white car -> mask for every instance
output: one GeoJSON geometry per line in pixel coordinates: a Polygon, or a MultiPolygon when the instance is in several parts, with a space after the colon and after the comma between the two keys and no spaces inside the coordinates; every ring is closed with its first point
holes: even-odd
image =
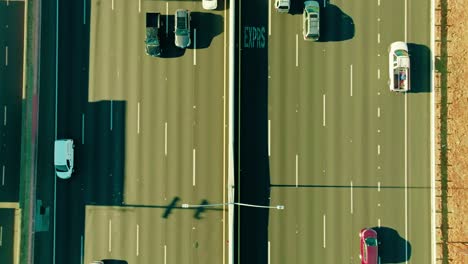
{"type": "Polygon", "coordinates": [[[408,51],[408,47],[406,43],[401,41],[391,43],[389,50],[389,87],[391,91],[404,92],[410,91],[410,59],[408,51]]]}
{"type": "Polygon", "coordinates": [[[304,40],[314,41],[318,41],[320,36],[319,37],[320,27],[319,28],[320,20],[320,9],[319,5],[317,1],[307,1],[303,3],[305,5],[303,13],[303,34],[304,40]]]}
{"type": "Polygon", "coordinates": [[[217,0],[202,0],[202,5],[204,9],[209,10],[213,10],[217,8],[217,0]]]}
{"type": "Polygon", "coordinates": [[[280,13],[288,13],[290,9],[290,0],[275,0],[275,9],[280,13]]]}
{"type": "Polygon", "coordinates": [[[55,140],[54,147],[54,165],[56,174],[58,178],[64,179],[68,179],[70,178],[74,168],[74,145],[72,139],[62,139],[58,140],[55,140]]]}

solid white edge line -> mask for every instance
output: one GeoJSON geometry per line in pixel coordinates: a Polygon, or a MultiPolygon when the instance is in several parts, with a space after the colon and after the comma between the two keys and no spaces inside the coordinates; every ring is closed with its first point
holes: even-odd
{"type": "Polygon", "coordinates": [[[194,147],[193,152],[193,167],[192,165],[193,171],[192,171],[193,173],[193,186],[197,185],[195,184],[196,180],[196,150],[194,147]]]}
{"type": "Polygon", "coordinates": [[[271,156],[271,119],[269,119],[268,122],[268,156],[271,156]]]}
{"type": "Polygon", "coordinates": [[[7,107],[8,106],[4,105],[4,120],[3,125],[6,126],[7,122],[7,107]]]}
{"type": "Polygon", "coordinates": [[[271,36],[271,14],[272,16],[271,7],[271,0],[268,0],[268,26],[269,30],[268,28],[269,36],[271,36]]]}
{"type": "Polygon", "coordinates": [[[5,66],[8,66],[8,46],[5,46],[5,66]]]}
{"type": "Polygon", "coordinates": [[[140,132],[140,102],[138,102],[137,105],[137,134],[141,133],[140,132]]]}
{"type": "Polygon", "coordinates": [[[4,186],[5,176],[5,167],[6,169],[5,165],[2,165],[2,186],[4,186]]]}
{"type": "Polygon", "coordinates": [[[350,68],[350,95],[352,98],[353,94],[353,66],[351,63],[350,68]]]}
{"type": "Polygon", "coordinates": [[[326,96],[327,95],[323,94],[323,122],[322,124],[324,128],[326,125],[326,96]]]}
{"type": "Polygon", "coordinates": [[[168,33],[168,26],[169,22],[168,21],[169,15],[168,6],[168,2],[166,2],[166,36],[168,33]]]}
{"type": "Polygon", "coordinates": [[[139,256],[139,224],[137,224],[136,227],[136,256],[139,256]]]}
{"type": "Polygon", "coordinates": [[[109,232],[108,241],[108,251],[111,252],[112,248],[111,240],[112,230],[112,219],[109,219],[108,228],[108,234],[109,232]]]}
{"type": "Polygon", "coordinates": [[[271,262],[271,244],[269,240],[268,242],[268,264],[272,263],[271,262]]]}
{"type": "Polygon", "coordinates": [[[165,146],[164,144],[165,152],[165,156],[167,156],[167,135],[168,137],[167,131],[168,125],[166,121],[165,124],[165,146]]]}
{"type": "Polygon", "coordinates": [[[113,100],[110,100],[110,129],[112,132],[113,126],[113,100]]]}
{"type": "Polygon", "coordinates": [[[327,215],[323,214],[323,248],[326,248],[326,216],[327,215]]]}
{"type": "Polygon", "coordinates": [[[194,41],[193,56],[193,65],[194,65],[198,64],[195,62],[197,62],[196,57],[196,43],[197,37],[196,39],[197,33],[196,35],[197,31],[197,30],[198,29],[194,28],[194,41]]]}
{"type": "MultiPolygon", "coordinates": [[[[431,130],[431,144],[431,184],[431,209],[432,213],[431,222],[431,236],[432,244],[431,242],[432,258],[432,264],[436,264],[436,231],[436,223],[435,190],[435,102],[434,79],[434,71],[435,55],[432,51],[431,61],[432,60],[430,65],[431,69],[431,94],[430,98],[431,104],[431,118],[430,122],[431,130]]],[[[435,0],[431,0],[431,38],[431,50],[435,52],[435,0]]]]}
{"type": "MultiPolygon", "coordinates": [[[[404,191],[405,201],[405,237],[409,242],[408,231],[408,164],[407,160],[408,156],[408,149],[407,142],[408,144],[407,136],[408,138],[407,121],[407,93],[405,93],[404,101],[405,109],[404,128],[405,136],[404,140],[405,144],[404,145],[404,177],[405,182],[404,187],[405,187],[404,191]]],[[[406,243],[405,246],[405,259],[408,259],[408,247],[406,243]]]]}
{"type": "Polygon", "coordinates": [[[350,213],[353,214],[353,181],[351,181],[350,184],[350,213]]]}
{"type": "MultiPolygon", "coordinates": [[[[83,235],[81,235],[80,244],[80,264],[83,264],[84,250],[84,240],[83,235]]],[[[1,247],[1,242],[0,245],[1,247]]]]}
{"type": "Polygon", "coordinates": [[[404,42],[407,43],[407,28],[408,12],[408,4],[407,0],[405,0],[404,17],[404,40],[405,38],[404,42]]]}
{"type": "Polygon", "coordinates": [[[84,145],[85,139],[85,115],[86,114],[82,113],[82,141],[81,139],[82,145],[84,145]]]}
{"type": "Polygon", "coordinates": [[[296,66],[297,68],[298,66],[298,34],[296,34],[296,44],[295,42],[296,46],[296,48],[295,52],[296,50],[295,56],[296,62],[295,60],[296,66]]]}
{"type": "Polygon", "coordinates": [[[298,154],[296,154],[295,161],[295,168],[296,184],[296,189],[298,186],[298,154]]]}
{"type": "Polygon", "coordinates": [[[164,245],[164,264],[168,263],[167,262],[167,245],[164,245]]]}

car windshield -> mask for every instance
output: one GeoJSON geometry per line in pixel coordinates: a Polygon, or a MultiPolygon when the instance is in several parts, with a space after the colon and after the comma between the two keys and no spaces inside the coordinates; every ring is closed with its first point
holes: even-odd
{"type": "Polygon", "coordinates": [[[365,242],[368,246],[377,246],[377,239],[375,238],[367,238],[366,237],[365,242]]]}
{"type": "Polygon", "coordinates": [[[56,165],[56,167],[55,165],[56,171],[61,172],[66,172],[68,171],[68,167],[65,165],[56,165]]]}

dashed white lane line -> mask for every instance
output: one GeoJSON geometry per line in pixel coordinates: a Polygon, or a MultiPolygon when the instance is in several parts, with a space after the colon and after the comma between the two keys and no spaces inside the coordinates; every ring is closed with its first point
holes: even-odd
{"type": "Polygon", "coordinates": [[[3,226],[0,226],[0,248],[2,246],[3,236],[3,226]]]}
{"type": "Polygon", "coordinates": [[[353,96],[353,66],[351,63],[350,68],[350,96],[353,96]]]}
{"type": "Polygon", "coordinates": [[[112,10],[114,10],[114,0],[112,0],[112,10]]]}
{"type": "Polygon", "coordinates": [[[138,102],[137,107],[137,134],[141,133],[140,132],[140,102],[138,102]]]}
{"type": "Polygon", "coordinates": [[[112,241],[112,221],[113,220],[109,219],[108,228],[108,234],[109,232],[108,241],[108,251],[111,252],[112,248],[111,239],[112,241]]]}
{"type": "Polygon", "coordinates": [[[136,256],[139,256],[139,226],[137,223],[136,228],[136,256]]]}
{"type": "Polygon", "coordinates": [[[298,67],[298,34],[296,34],[296,38],[295,49],[296,54],[295,52],[295,57],[296,67],[298,67]]]}
{"type": "Polygon", "coordinates": [[[326,248],[326,216],[327,215],[323,214],[323,248],[326,248]]]}
{"type": "Polygon", "coordinates": [[[195,62],[197,62],[196,57],[196,49],[197,45],[196,47],[197,35],[197,30],[195,27],[194,32],[194,41],[193,56],[193,65],[194,65],[198,64],[195,62]]]}
{"type": "Polygon", "coordinates": [[[323,94],[323,120],[322,124],[324,128],[326,125],[326,96],[327,95],[323,94]]]}
{"type": "Polygon", "coordinates": [[[381,153],[381,147],[379,143],[377,146],[377,154],[380,155],[381,153]]]}
{"type": "Polygon", "coordinates": [[[296,189],[298,186],[298,154],[296,154],[295,164],[295,168],[296,184],[296,189]]]}
{"type": "Polygon", "coordinates": [[[86,22],[86,0],[83,0],[83,23],[85,26],[86,22]]]}
{"type": "Polygon", "coordinates": [[[378,226],[380,229],[381,225],[381,220],[382,219],[378,218],[378,226]]]}
{"type": "Polygon", "coordinates": [[[350,213],[353,214],[353,181],[351,181],[350,184],[350,213]]]}
{"type": "Polygon", "coordinates": [[[5,66],[8,66],[8,46],[5,46],[5,66]]]}
{"type": "Polygon", "coordinates": [[[4,186],[5,180],[5,169],[6,169],[5,165],[2,165],[2,186],[4,186]]]}
{"type": "Polygon", "coordinates": [[[138,8],[140,14],[141,12],[141,0],[139,0],[138,5],[139,3],[139,10],[138,8]]]}
{"type": "Polygon", "coordinates": [[[268,156],[271,156],[271,121],[269,118],[268,123],[268,156]]]}
{"type": "Polygon", "coordinates": [[[380,43],[380,33],[378,33],[377,36],[377,42],[380,43]]]}
{"type": "Polygon", "coordinates": [[[164,245],[164,264],[167,264],[167,245],[164,245]]]}
{"type": "Polygon", "coordinates": [[[167,122],[165,122],[165,146],[164,144],[165,148],[165,156],[167,156],[167,136],[168,136],[167,132],[168,126],[167,122]]]}
{"type": "Polygon", "coordinates": [[[380,192],[381,188],[380,189],[381,184],[379,180],[378,185],[378,192],[380,192]]]}
{"type": "Polygon", "coordinates": [[[272,263],[271,262],[271,245],[269,240],[268,242],[268,264],[272,263]]]}
{"type": "Polygon", "coordinates": [[[194,187],[196,185],[195,181],[196,183],[196,149],[193,149],[193,185],[194,187]]]}
{"type": "Polygon", "coordinates": [[[377,79],[380,79],[380,69],[377,69],[377,79]]]}
{"type": "Polygon", "coordinates": [[[378,107],[377,110],[377,117],[381,118],[380,117],[380,112],[381,114],[380,107],[378,107]]]}
{"type": "Polygon", "coordinates": [[[6,126],[7,122],[7,107],[8,106],[4,105],[4,116],[3,125],[6,126]]]}

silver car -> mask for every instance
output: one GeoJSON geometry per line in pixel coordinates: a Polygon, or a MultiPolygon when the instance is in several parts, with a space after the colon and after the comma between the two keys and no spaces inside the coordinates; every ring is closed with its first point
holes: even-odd
{"type": "Polygon", "coordinates": [[[305,2],[304,3],[305,7],[303,13],[303,34],[304,40],[318,41],[319,37],[319,33],[320,13],[319,5],[317,1],[307,1],[305,2]]]}
{"type": "Polygon", "coordinates": [[[74,168],[74,144],[72,139],[62,139],[58,140],[55,140],[54,147],[54,164],[55,170],[57,177],[62,179],[66,179],[70,178],[74,168]]]}
{"type": "Polygon", "coordinates": [[[175,45],[180,48],[185,48],[189,46],[190,46],[191,42],[190,35],[190,12],[187,10],[182,9],[178,9],[175,13],[175,45]]]}

